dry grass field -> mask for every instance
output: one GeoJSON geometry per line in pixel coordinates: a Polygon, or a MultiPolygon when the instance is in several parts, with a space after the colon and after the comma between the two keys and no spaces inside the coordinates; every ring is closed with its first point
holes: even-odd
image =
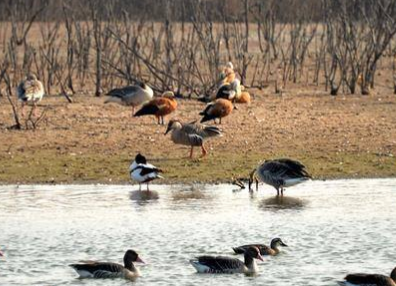
{"type": "MultiPolygon", "coordinates": [[[[74,97],[74,103],[69,104],[62,98],[50,96],[43,100],[40,108],[47,106],[48,112],[40,127],[34,131],[16,131],[7,129],[12,123],[11,109],[5,98],[0,98],[0,182],[5,183],[129,183],[128,167],[137,152],[142,152],[150,161],[165,170],[163,183],[185,182],[228,182],[234,177],[247,177],[248,173],[261,160],[280,157],[291,157],[302,161],[315,178],[387,177],[396,175],[396,164],[394,156],[396,152],[396,97],[390,90],[382,89],[369,96],[352,95],[332,97],[326,93],[313,89],[302,90],[293,87],[282,96],[273,94],[270,89],[262,91],[253,90],[254,100],[250,106],[242,105],[228,117],[224,118],[221,128],[224,136],[209,141],[209,156],[195,161],[188,159],[189,148],[174,145],[168,136],[163,136],[166,127],[157,125],[153,117],[131,118],[130,109],[117,105],[103,105],[104,99],[81,94],[74,97]]],[[[180,99],[179,108],[172,117],[188,122],[199,118],[198,113],[205,105],[196,101],[180,99]]],[[[195,155],[199,154],[198,148],[195,155]]]]}

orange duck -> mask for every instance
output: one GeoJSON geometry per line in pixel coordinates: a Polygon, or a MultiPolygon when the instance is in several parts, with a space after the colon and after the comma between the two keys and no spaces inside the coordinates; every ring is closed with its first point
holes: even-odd
{"type": "Polygon", "coordinates": [[[164,124],[164,116],[165,116],[175,111],[177,107],[177,103],[174,96],[174,93],[170,91],[166,91],[168,92],[163,93],[162,97],[158,97],[150,101],[134,114],[134,117],[137,117],[147,115],[155,115],[158,121],[158,124],[164,124]]]}
{"type": "Polygon", "coordinates": [[[221,124],[221,118],[225,117],[231,113],[234,107],[231,101],[230,101],[226,99],[220,98],[215,101],[207,105],[204,111],[200,112],[199,114],[203,116],[203,117],[200,122],[202,123],[210,120],[214,120],[216,123],[216,119],[219,118],[219,124],[221,124]]]}

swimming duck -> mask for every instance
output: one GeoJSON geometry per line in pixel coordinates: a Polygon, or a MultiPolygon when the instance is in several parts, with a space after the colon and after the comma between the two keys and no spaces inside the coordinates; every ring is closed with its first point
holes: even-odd
{"type": "Polygon", "coordinates": [[[116,263],[108,262],[86,261],[82,261],[82,263],[76,264],[70,264],[69,266],[73,268],[80,276],[80,278],[118,278],[133,279],[141,275],[140,274],[139,270],[134,266],[133,262],[137,262],[144,263],[136,251],[132,250],[127,250],[124,256],[124,266],[120,264],[116,263]]]}
{"type": "Polygon", "coordinates": [[[281,159],[269,160],[264,162],[251,172],[249,180],[249,190],[252,190],[251,185],[255,180],[256,184],[256,190],[258,190],[258,184],[259,180],[274,187],[277,191],[277,195],[279,196],[279,191],[281,191],[281,195],[283,195],[284,188],[292,186],[308,180],[312,178],[305,169],[305,166],[301,163],[297,161],[290,159],[284,158],[286,159],[281,159]]]}
{"type": "Polygon", "coordinates": [[[132,116],[135,112],[135,107],[144,103],[152,99],[153,97],[153,91],[148,85],[144,83],[139,83],[141,84],[133,86],[129,86],[122,88],[117,88],[110,91],[106,94],[109,98],[104,102],[107,103],[113,102],[128,106],[132,106],[132,116]]]}
{"type": "Polygon", "coordinates": [[[21,112],[23,116],[25,115],[24,111],[24,107],[26,103],[32,103],[33,105],[32,111],[35,116],[36,114],[36,105],[39,101],[40,102],[44,95],[44,88],[42,82],[38,80],[35,74],[32,73],[28,74],[26,78],[18,85],[17,90],[18,99],[21,101],[21,112]]]}
{"type": "Polygon", "coordinates": [[[236,254],[241,254],[245,252],[249,247],[257,247],[259,250],[261,255],[269,255],[273,256],[277,255],[280,251],[278,247],[281,246],[287,247],[287,245],[279,238],[273,238],[271,242],[270,247],[266,245],[262,244],[252,244],[235,247],[233,249],[236,254]]]}
{"type": "Polygon", "coordinates": [[[139,182],[139,190],[141,190],[141,184],[143,183],[147,183],[147,192],[149,189],[149,182],[158,178],[164,178],[160,175],[158,174],[162,172],[162,170],[160,169],[151,164],[148,164],[146,159],[142,154],[138,153],[135,158],[135,159],[131,164],[129,168],[130,176],[132,180],[139,182]]]}
{"type": "Polygon", "coordinates": [[[367,274],[361,273],[349,274],[345,277],[345,281],[339,282],[340,285],[351,285],[382,286],[396,286],[396,266],[391,273],[389,277],[384,275],[378,274],[367,274]]]}
{"type": "Polygon", "coordinates": [[[177,102],[175,99],[174,94],[172,91],[168,91],[164,93],[163,93],[162,97],[155,98],[150,101],[134,114],[134,117],[137,117],[147,115],[155,115],[158,121],[158,124],[164,124],[164,116],[165,116],[175,111],[177,107],[177,102]]]}
{"type": "Polygon", "coordinates": [[[228,116],[232,111],[234,107],[230,100],[220,98],[213,102],[208,104],[204,110],[198,114],[203,116],[203,117],[200,122],[202,123],[210,120],[214,120],[216,124],[216,120],[218,117],[219,121],[219,124],[221,124],[221,119],[224,117],[228,116]]]}
{"type": "Polygon", "coordinates": [[[194,259],[191,259],[190,262],[195,269],[196,269],[198,273],[222,273],[226,274],[241,273],[256,273],[258,270],[255,260],[256,259],[263,261],[263,259],[257,247],[249,247],[244,253],[244,263],[239,259],[221,256],[200,256],[194,259]]]}
{"type": "Polygon", "coordinates": [[[170,120],[166,131],[164,135],[171,131],[171,140],[176,144],[191,146],[190,157],[191,159],[193,155],[193,147],[201,147],[202,152],[202,156],[206,156],[207,152],[204,146],[204,140],[211,137],[214,137],[222,135],[220,129],[214,126],[208,126],[200,124],[194,122],[186,124],[182,124],[179,120],[170,120]]]}

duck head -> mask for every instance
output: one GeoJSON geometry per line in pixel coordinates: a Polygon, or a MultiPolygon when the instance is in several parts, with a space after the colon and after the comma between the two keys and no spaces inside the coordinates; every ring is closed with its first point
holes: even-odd
{"type": "Polygon", "coordinates": [[[129,266],[130,265],[134,262],[145,263],[139,256],[137,252],[131,249],[127,250],[124,256],[124,262],[125,266],[129,266]]]}
{"type": "Polygon", "coordinates": [[[166,132],[163,134],[166,135],[172,130],[178,129],[182,128],[182,125],[179,120],[170,120],[167,127],[166,132]]]}
{"type": "Polygon", "coordinates": [[[135,158],[135,162],[138,164],[146,164],[147,162],[145,157],[139,153],[138,153],[135,158]]]}
{"type": "Polygon", "coordinates": [[[279,246],[287,247],[288,245],[285,244],[281,239],[282,238],[274,238],[271,242],[271,248],[277,248],[279,246]]]}
{"type": "Polygon", "coordinates": [[[246,256],[263,261],[264,261],[262,256],[261,256],[260,252],[258,248],[254,246],[250,247],[245,251],[245,256],[246,256]]]}

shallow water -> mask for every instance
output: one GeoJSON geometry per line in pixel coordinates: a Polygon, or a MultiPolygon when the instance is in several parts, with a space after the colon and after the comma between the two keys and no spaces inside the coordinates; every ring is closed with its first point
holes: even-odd
{"type": "Polygon", "coordinates": [[[274,190],[267,186],[261,186],[260,191],[252,196],[246,190],[236,191],[234,186],[224,185],[191,187],[185,186],[153,186],[151,195],[137,193],[136,186],[0,186],[0,247],[5,253],[7,259],[0,259],[0,285],[172,285],[314,285],[334,285],[348,272],[364,271],[388,274],[396,265],[396,250],[394,246],[396,234],[396,179],[313,181],[288,189],[283,200],[274,197],[274,190]],[[290,246],[275,257],[268,257],[260,263],[258,276],[197,274],[187,260],[201,254],[232,255],[231,247],[254,242],[269,243],[270,239],[277,236],[290,246]],[[76,273],[66,265],[85,259],[91,259],[121,262],[124,253],[129,247],[137,250],[147,265],[138,265],[143,276],[132,282],[119,279],[108,280],[78,279],[76,273]]]}

